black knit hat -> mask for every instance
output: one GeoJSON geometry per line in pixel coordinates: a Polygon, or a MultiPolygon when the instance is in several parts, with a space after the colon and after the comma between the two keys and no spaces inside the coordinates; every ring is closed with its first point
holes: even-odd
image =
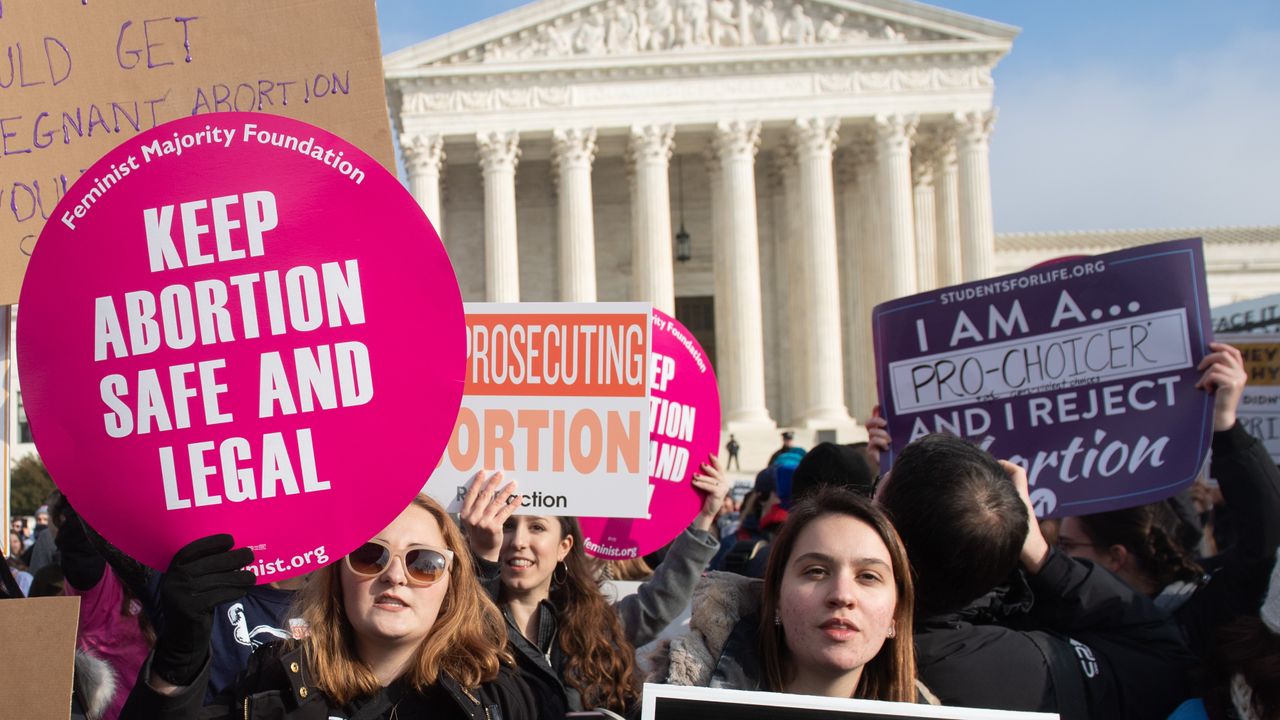
{"type": "Polygon", "coordinates": [[[793,500],[801,499],[822,485],[829,485],[845,487],[865,496],[870,496],[874,480],[874,474],[861,447],[824,442],[816,446],[803,457],[793,474],[791,493],[793,500]]]}

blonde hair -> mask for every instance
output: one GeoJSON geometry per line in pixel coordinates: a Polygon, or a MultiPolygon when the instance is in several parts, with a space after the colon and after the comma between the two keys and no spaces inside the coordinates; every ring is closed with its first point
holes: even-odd
{"type": "Polygon", "coordinates": [[[903,543],[884,513],[868,500],[844,488],[823,487],[795,505],[774,541],[765,575],[758,646],[763,665],[764,683],[769,690],[782,692],[786,683],[794,677],[794,666],[789,660],[783,627],[773,621],[779,609],[782,579],[799,534],[813,521],[831,515],[845,515],[863,522],[875,531],[888,550],[892,563],[896,596],[894,615],[895,636],[886,638],[879,652],[864,665],[855,694],[856,698],[902,702],[916,702],[916,668],[913,634],[914,592],[911,570],[903,543]]]}
{"type": "MultiPolygon", "coordinates": [[[[438,523],[446,545],[455,555],[449,574],[449,587],[430,632],[420,645],[405,677],[420,693],[436,682],[442,673],[465,687],[476,687],[497,677],[501,663],[511,664],[504,622],[498,610],[478,582],[469,551],[457,527],[441,506],[429,496],[419,495],[411,504],[427,511],[438,523]]],[[[321,569],[295,599],[290,615],[302,617],[309,624],[309,635],[300,642],[308,658],[315,684],[337,704],[344,705],[355,698],[375,694],[381,687],[370,669],[356,654],[355,634],[344,607],[338,562],[321,569]]]]}

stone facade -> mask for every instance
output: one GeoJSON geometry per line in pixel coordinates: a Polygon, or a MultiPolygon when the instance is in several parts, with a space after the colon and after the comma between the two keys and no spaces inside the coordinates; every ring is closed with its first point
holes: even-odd
{"type": "MultiPolygon", "coordinates": [[[[767,437],[779,425],[855,440],[863,433],[851,416],[865,416],[875,402],[869,315],[874,304],[893,297],[1024,268],[1039,260],[1199,232],[994,236],[988,150],[995,123],[992,69],[1009,49],[1018,29],[938,8],[893,0],[540,0],[384,57],[392,117],[405,156],[409,187],[442,233],[466,300],[646,300],[684,319],[714,355],[727,430],[767,437]],[[682,226],[692,239],[688,258],[674,259],[671,241],[682,226]]],[[[1205,233],[1213,300],[1225,302],[1276,287],[1276,238],[1205,233]]]]}
{"type": "Polygon", "coordinates": [[[955,277],[990,275],[994,254],[986,148],[993,122],[991,69],[1010,47],[1017,29],[935,8],[891,0],[857,3],[840,0],[542,0],[385,57],[391,111],[405,156],[410,187],[443,236],[467,300],[646,300],[677,316],[684,301],[712,306],[705,326],[691,326],[714,351],[728,430],[768,429],[780,424],[856,437],[860,431],[849,410],[862,415],[874,401],[866,318],[874,303],[955,277]],[[691,235],[689,258],[673,259],[672,237],[679,226],[691,235]]]}

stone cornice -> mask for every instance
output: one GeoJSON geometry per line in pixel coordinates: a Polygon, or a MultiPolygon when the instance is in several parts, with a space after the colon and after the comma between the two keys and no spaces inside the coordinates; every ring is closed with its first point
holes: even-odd
{"type": "MultiPolygon", "coordinates": [[[[464,57],[500,40],[539,32],[546,25],[578,28],[586,17],[597,18],[613,10],[620,3],[600,0],[540,0],[408,48],[388,54],[384,59],[384,68],[393,73],[444,61],[452,57],[464,57]]],[[[834,12],[906,30],[912,34],[959,38],[964,40],[1002,42],[1007,46],[1019,32],[1017,28],[951,11],[902,0],[806,0],[805,5],[811,11],[820,9],[829,18],[834,12]]],[[[847,50],[849,43],[831,43],[847,50]]],[[[651,18],[637,17],[637,21],[652,22],[651,18]]]]}
{"type": "Polygon", "coordinates": [[[1219,246],[1241,246],[1268,245],[1274,247],[1280,245],[1280,226],[1255,226],[1251,227],[1235,227],[1168,229],[1011,233],[996,234],[996,250],[1003,252],[1030,251],[1049,251],[1067,248],[1108,250],[1181,238],[1202,237],[1206,245],[1219,246]]]}
{"type": "Polygon", "coordinates": [[[937,94],[978,93],[979,107],[989,106],[993,84],[989,68],[981,55],[949,53],[882,57],[862,56],[815,59],[797,58],[784,63],[763,60],[741,65],[699,65],[655,67],[644,70],[597,68],[548,73],[419,78],[389,81],[389,96],[397,118],[430,116],[438,118],[515,110],[604,108],[636,104],[651,105],[653,90],[642,86],[659,81],[670,84],[668,102],[738,101],[755,103],[770,98],[826,98],[833,103],[854,96],[901,97],[911,93],[922,97],[937,94]]]}
{"type": "Polygon", "coordinates": [[[480,65],[448,65],[406,68],[388,68],[383,72],[389,84],[413,86],[421,82],[431,85],[476,83],[487,85],[505,82],[515,83],[659,77],[703,76],[713,72],[764,72],[826,70],[838,68],[901,64],[912,58],[920,65],[941,63],[979,65],[991,69],[1011,47],[1010,41],[971,42],[967,40],[864,47],[812,46],[723,49],[630,56],[587,56],[564,59],[533,59],[508,63],[499,62],[480,65]]]}

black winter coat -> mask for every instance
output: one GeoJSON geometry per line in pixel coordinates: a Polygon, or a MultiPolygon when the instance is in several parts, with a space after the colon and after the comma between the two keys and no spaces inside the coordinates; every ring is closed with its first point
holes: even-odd
{"type": "Polygon", "coordinates": [[[1203,659],[1209,658],[1218,627],[1242,615],[1256,615],[1266,592],[1280,539],[1280,471],[1261,441],[1250,435],[1238,421],[1231,429],[1213,433],[1210,475],[1218,480],[1226,504],[1231,510],[1236,542],[1222,554],[1203,563],[1208,573],[1208,580],[1183,604],[1174,611],[1174,618],[1183,631],[1190,648],[1203,659]]]}
{"type": "Polygon", "coordinates": [[[146,681],[150,671],[150,661],[144,664],[138,680],[120,716],[122,720],[232,720],[242,718],[281,720],[372,720],[394,717],[400,720],[427,718],[434,720],[536,720],[533,699],[527,687],[514,670],[503,667],[497,679],[478,688],[463,688],[451,678],[442,675],[434,685],[420,693],[399,680],[371,697],[359,698],[344,706],[337,706],[318,688],[307,681],[311,676],[306,656],[300,648],[289,649],[285,643],[273,643],[257,649],[231,692],[218,697],[212,705],[202,706],[209,673],[208,662],[194,683],[175,696],[165,696],[152,689],[146,681]]]}
{"type": "Polygon", "coordinates": [[[1164,718],[1192,692],[1187,678],[1196,661],[1183,642],[1178,628],[1144,596],[1105,569],[1052,550],[1041,572],[1022,581],[1020,573],[1011,585],[997,589],[958,612],[918,620],[915,629],[918,669],[921,680],[945,705],[1060,713],[1062,720],[1164,718]]]}

